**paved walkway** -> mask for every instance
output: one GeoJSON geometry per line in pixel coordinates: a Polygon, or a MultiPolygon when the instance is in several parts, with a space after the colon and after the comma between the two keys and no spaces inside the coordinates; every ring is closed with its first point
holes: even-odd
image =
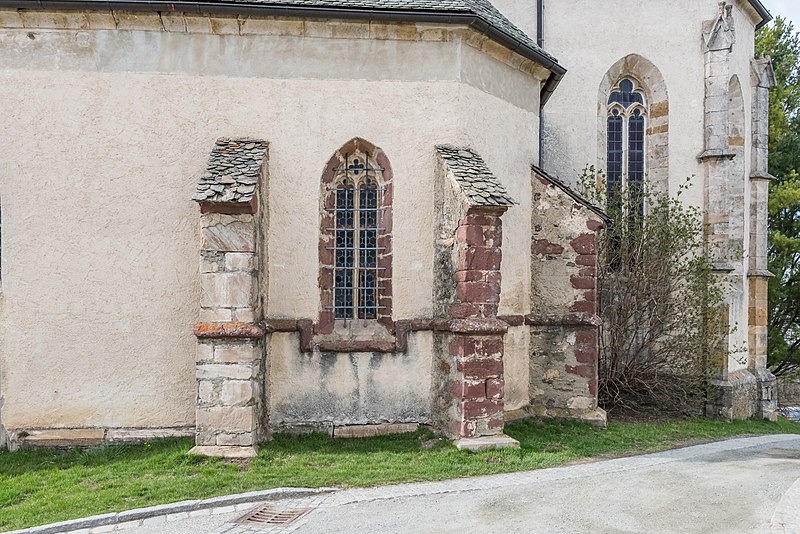
{"type": "Polygon", "coordinates": [[[150,518],[149,525],[125,529],[132,534],[193,534],[340,533],[551,533],[655,533],[800,533],[800,436],[787,435],[737,439],[648,455],[528,472],[436,482],[339,491],[327,494],[272,502],[273,512],[306,511],[303,516],[284,527],[231,522],[256,505],[240,505],[235,509],[203,510],[175,517],[150,518]]]}

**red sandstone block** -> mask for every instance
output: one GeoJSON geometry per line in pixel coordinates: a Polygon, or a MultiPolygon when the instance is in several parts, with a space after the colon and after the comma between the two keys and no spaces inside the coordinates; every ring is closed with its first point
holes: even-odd
{"type": "Polygon", "coordinates": [[[605,227],[605,225],[601,222],[590,219],[588,220],[587,221],[587,228],[592,231],[596,231],[605,227]]]}
{"type": "Polygon", "coordinates": [[[594,378],[589,380],[588,386],[589,388],[590,394],[596,397],[598,393],[598,378],[596,377],[594,378]]]}
{"type": "Polygon", "coordinates": [[[570,312],[577,313],[595,313],[595,303],[586,301],[576,301],[570,308],[570,312]]]}
{"type": "Polygon", "coordinates": [[[465,400],[477,400],[486,398],[486,384],[482,381],[476,381],[472,382],[468,381],[456,381],[450,384],[449,391],[456,399],[465,400]]]}
{"type": "Polygon", "coordinates": [[[491,284],[484,282],[462,282],[457,284],[456,293],[457,297],[461,302],[482,303],[494,303],[499,302],[500,294],[500,289],[498,284],[491,284]]]}
{"type": "Polygon", "coordinates": [[[465,358],[481,358],[494,357],[498,358],[502,357],[504,350],[503,338],[499,336],[486,336],[474,337],[466,335],[458,335],[449,343],[449,352],[451,355],[465,358]]]}
{"type": "Polygon", "coordinates": [[[598,354],[596,349],[582,349],[575,351],[575,357],[578,363],[593,363],[597,361],[598,354]]]}
{"type": "Polygon", "coordinates": [[[499,316],[498,319],[507,323],[511,327],[521,326],[524,324],[525,318],[523,315],[505,315],[503,316],[499,316]]]}
{"type": "Polygon", "coordinates": [[[595,279],[591,277],[583,277],[571,276],[570,281],[573,288],[578,289],[595,289],[595,279]]]}
{"type": "Polygon", "coordinates": [[[486,214],[469,214],[459,221],[459,225],[468,225],[489,226],[493,226],[501,224],[501,220],[498,216],[486,214]]]}
{"type": "Polygon", "coordinates": [[[596,378],[596,374],[594,366],[582,364],[576,366],[572,366],[568,365],[564,367],[567,373],[579,376],[586,378],[596,378]]]}
{"type": "Polygon", "coordinates": [[[497,284],[498,291],[502,280],[502,276],[500,271],[485,271],[484,280],[488,283],[493,284],[497,284]]]}
{"type": "Polygon", "coordinates": [[[504,380],[500,378],[486,380],[485,385],[485,395],[487,399],[502,399],[504,395],[504,380]]]}
{"type": "Polygon", "coordinates": [[[503,370],[503,364],[501,359],[475,359],[471,360],[460,360],[457,367],[458,371],[462,372],[465,379],[478,379],[497,378],[502,376],[503,370]]]}
{"type": "Polygon", "coordinates": [[[482,247],[487,246],[487,241],[484,230],[484,227],[475,225],[464,225],[458,227],[456,231],[456,241],[459,243],[467,244],[471,246],[482,247]]]}
{"type": "Polygon", "coordinates": [[[484,312],[482,308],[479,304],[471,303],[459,303],[450,307],[450,315],[454,318],[475,318],[484,316],[484,312]]]}
{"type": "Polygon", "coordinates": [[[580,236],[572,240],[570,244],[576,253],[583,255],[596,254],[597,249],[596,244],[596,235],[587,233],[580,236]]]}
{"type": "Polygon", "coordinates": [[[577,265],[586,266],[596,267],[596,254],[582,254],[577,256],[575,261],[577,265]]]}
{"type": "Polygon", "coordinates": [[[596,292],[593,290],[587,290],[589,291],[584,291],[583,296],[584,300],[590,302],[596,302],[596,292]]]}
{"type": "Polygon", "coordinates": [[[482,317],[488,318],[492,318],[496,317],[499,308],[497,304],[487,303],[481,305],[482,313],[482,317]]]}
{"type": "Polygon", "coordinates": [[[476,423],[473,421],[462,421],[459,426],[459,434],[464,437],[471,437],[475,436],[476,432],[476,423]]]}
{"type": "Polygon", "coordinates": [[[596,268],[594,265],[587,267],[585,267],[579,270],[578,275],[584,277],[590,277],[595,278],[596,276],[596,268]]]}
{"type": "Polygon", "coordinates": [[[493,248],[471,247],[460,251],[457,267],[457,270],[499,270],[501,265],[502,257],[501,249],[493,248]]]}
{"type": "Polygon", "coordinates": [[[484,227],[484,237],[486,245],[498,248],[502,246],[502,230],[500,226],[496,226],[492,227],[484,227]]]}
{"type": "Polygon", "coordinates": [[[488,420],[487,425],[488,428],[494,430],[500,429],[501,431],[504,427],[504,419],[501,415],[501,417],[493,417],[488,420]]]}
{"type": "Polygon", "coordinates": [[[320,269],[319,276],[319,287],[333,287],[334,283],[333,275],[334,273],[333,269],[328,269],[322,268],[324,269],[320,269]]]}
{"type": "Polygon", "coordinates": [[[491,416],[496,416],[499,411],[502,415],[504,404],[502,400],[492,399],[478,401],[472,400],[465,400],[461,402],[461,414],[463,418],[468,419],[491,416]]]}
{"type": "Polygon", "coordinates": [[[564,253],[564,247],[556,243],[552,243],[546,239],[542,239],[538,240],[534,240],[532,244],[532,254],[551,255],[556,255],[564,253]]]}
{"type": "Polygon", "coordinates": [[[467,270],[463,271],[458,271],[454,273],[453,278],[457,282],[485,281],[487,271],[493,273],[498,271],[492,271],[467,270]]]}
{"type": "Polygon", "coordinates": [[[593,329],[581,329],[576,331],[576,344],[590,344],[595,347],[597,343],[597,331],[593,329]]]}

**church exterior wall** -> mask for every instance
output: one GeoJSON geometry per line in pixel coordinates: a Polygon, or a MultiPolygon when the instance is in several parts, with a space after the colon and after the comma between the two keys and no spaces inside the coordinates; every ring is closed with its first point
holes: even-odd
{"type": "MultiPolygon", "coordinates": [[[[0,423],[16,441],[20,432],[51,428],[143,429],[156,434],[194,427],[196,395],[194,324],[202,320],[197,256],[200,244],[200,219],[190,195],[216,137],[228,135],[253,136],[269,141],[267,267],[261,280],[267,318],[316,318],[319,304],[317,251],[320,174],[332,152],[346,140],[359,135],[382,147],[394,169],[394,273],[394,317],[405,319],[432,316],[434,146],[442,142],[469,145],[478,150],[520,203],[504,218],[503,311],[527,314],[530,276],[530,163],[536,159],[540,67],[530,65],[465,29],[361,24],[300,25],[287,21],[251,21],[252,35],[226,35],[224,20],[191,34],[197,20],[186,17],[176,33],[159,31],[155,24],[169,24],[144,15],[121,19],[133,29],[113,31],[100,13],[77,21],[62,14],[19,22],[11,12],[3,12],[1,96],[4,103],[2,162],[3,238],[0,355],[0,423]],[[322,30],[341,34],[299,37],[322,30]],[[359,38],[384,31],[386,39],[359,38]]],[[[407,354],[311,356],[299,352],[297,334],[273,333],[267,352],[275,356],[265,380],[270,409],[283,427],[331,420],[339,414],[304,395],[319,387],[320,371],[330,369],[336,399],[352,401],[354,387],[370,405],[342,411],[341,422],[424,421],[430,411],[431,333],[411,332],[407,354]],[[308,363],[317,357],[321,366],[312,372],[308,363]]],[[[525,340],[509,354],[528,354],[525,340]]]]}
{"type": "Polygon", "coordinates": [[[608,69],[622,58],[636,53],[660,71],[668,98],[668,133],[669,192],[674,194],[686,178],[691,176],[691,187],[682,197],[686,203],[703,208],[714,235],[712,248],[718,248],[719,275],[728,292],[726,312],[730,329],[722,381],[730,379],[724,404],[733,405],[734,417],[746,417],[756,412],[753,394],[765,363],[756,361],[764,347],[756,349],[752,317],[766,310],[755,311],[758,289],[767,286],[752,269],[750,237],[764,231],[754,229],[751,174],[759,174],[751,157],[753,137],[753,96],[757,89],[753,81],[754,27],[760,19],[749,2],[742,0],[727,2],[727,9],[716,1],[632,2],[609,0],[598,10],[590,0],[545,1],[544,46],[560,59],[569,72],[548,104],[544,114],[543,159],[545,168],[571,184],[587,165],[605,161],[604,119],[606,102],[600,102],[592,88],[597,87],[608,69]],[[722,16],[732,47],[721,63],[707,64],[709,32],[722,16]],[[713,130],[727,127],[721,156],[705,152],[714,148],[713,130]],[[721,95],[707,98],[707,80],[711,88],[721,95]],[[571,17],[574,12],[592,12],[592,17],[571,17]],[[729,17],[734,26],[728,31],[729,17]],[[720,121],[715,127],[710,120],[720,121]]]}

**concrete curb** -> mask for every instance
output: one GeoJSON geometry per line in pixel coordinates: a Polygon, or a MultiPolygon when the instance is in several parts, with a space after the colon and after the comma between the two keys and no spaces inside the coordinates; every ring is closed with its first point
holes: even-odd
{"type": "Polygon", "coordinates": [[[188,514],[193,512],[210,511],[216,508],[225,508],[229,511],[233,511],[236,505],[247,504],[276,500],[307,497],[315,495],[334,492],[336,488],[279,488],[270,490],[256,491],[201,500],[191,500],[124,511],[116,513],[110,513],[12,531],[6,534],[59,534],[77,531],[86,531],[100,527],[105,527],[126,524],[131,526],[149,519],[176,514],[188,514]]]}
{"type": "Polygon", "coordinates": [[[799,478],[782,497],[775,511],[771,521],[770,530],[771,534],[800,534],[800,480],[799,478]]]}

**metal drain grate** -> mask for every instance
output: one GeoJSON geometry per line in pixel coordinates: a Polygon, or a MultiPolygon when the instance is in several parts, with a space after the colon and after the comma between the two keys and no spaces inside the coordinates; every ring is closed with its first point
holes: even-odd
{"type": "Polygon", "coordinates": [[[268,504],[260,507],[253,511],[249,512],[234,522],[244,524],[252,524],[267,525],[283,527],[291,524],[311,511],[311,508],[289,509],[278,509],[268,504]]]}

